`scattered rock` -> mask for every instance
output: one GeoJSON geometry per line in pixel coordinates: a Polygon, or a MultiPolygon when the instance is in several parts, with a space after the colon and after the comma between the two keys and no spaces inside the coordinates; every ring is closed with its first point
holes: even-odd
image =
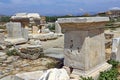
{"type": "Polygon", "coordinates": [[[3,62],[7,64],[8,64],[12,62],[14,58],[14,56],[10,56],[11,57],[8,57],[6,61],[3,62]]]}
{"type": "Polygon", "coordinates": [[[10,75],[11,76],[7,76],[1,79],[0,80],[25,80],[23,79],[22,79],[16,76],[10,75]]]}
{"type": "Polygon", "coordinates": [[[6,47],[7,46],[1,45],[0,46],[0,50],[4,50],[6,47]]]}
{"type": "Polygon", "coordinates": [[[42,76],[41,76],[39,80],[70,80],[69,74],[68,76],[66,69],[65,71],[65,69],[59,69],[53,68],[55,69],[50,69],[44,72],[42,76]]]}
{"type": "Polygon", "coordinates": [[[8,69],[14,70],[12,69],[14,69],[14,65],[13,64],[11,65],[9,64],[7,68],[8,69]]]}
{"type": "Polygon", "coordinates": [[[39,47],[38,47],[32,46],[34,47],[23,48],[19,51],[21,52],[20,55],[22,58],[31,59],[33,60],[39,58],[40,55],[43,54],[43,48],[39,47]]]}
{"type": "Polygon", "coordinates": [[[26,67],[30,65],[31,64],[26,63],[26,64],[21,65],[21,67],[26,67]]]}
{"type": "Polygon", "coordinates": [[[34,45],[41,45],[41,41],[40,40],[36,40],[32,39],[29,41],[29,44],[34,45]]]}
{"type": "Polygon", "coordinates": [[[3,73],[4,72],[0,71],[0,75],[3,75],[3,73]]]}
{"type": "Polygon", "coordinates": [[[2,62],[8,59],[6,58],[9,56],[5,55],[4,56],[0,56],[0,62],[2,62]]]}
{"type": "Polygon", "coordinates": [[[3,52],[0,52],[0,57],[3,56],[5,56],[7,54],[3,52]]]}
{"type": "Polygon", "coordinates": [[[3,62],[2,67],[7,67],[7,65],[8,64],[4,63],[3,62]]]}
{"type": "Polygon", "coordinates": [[[42,29],[42,33],[50,33],[50,31],[47,27],[47,29],[42,29]]]}
{"type": "Polygon", "coordinates": [[[56,34],[52,32],[48,32],[50,33],[40,34],[29,34],[29,38],[34,39],[32,38],[36,39],[40,39],[42,41],[50,40],[57,39],[58,38],[57,34],[56,34]]]}
{"type": "Polygon", "coordinates": [[[41,64],[45,66],[46,65],[49,63],[50,63],[52,62],[47,59],[43,58],[41,60],[41,64]]]}

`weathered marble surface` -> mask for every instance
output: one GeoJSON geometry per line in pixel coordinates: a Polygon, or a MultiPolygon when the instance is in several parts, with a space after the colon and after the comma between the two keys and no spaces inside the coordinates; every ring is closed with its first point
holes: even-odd
{"type": "Polygon", "coordinates": [[[60,23],[82,23],[85,22],[83,23],[90,22],[96,22],[109,21],[109,17],[75,17],[71,18],[58,18],[57,22],[58,21],[60,23]]]}
{"type": "Polygon", "coordinates": [[[113,38],[112,43],[112,50],[111,59],[118,61],[120,61],[120,38],[113,38]]]}
{"type": "Polygon", "coordinates": [[[10,22],[6,24],[7,31],[8,35],[8,38],[22,38],[22,31],[21,24],[17,22],[12,23],[14,22],[10,22]]]}
{"type": "Polygon", "coordinates": [[[32,33],[34,34],[38,34],[38,32],[39,28],[36,26],[32,26],[32,33]]]}
{"type": "Polygon", "coordinates": [[[70,80],[70,78],[66,70],[64,69],[60,69],[52,68],[54,69],[50,69],[43,73],[43,75],[38,79],[41,80],[70,80]]]}
{"type": "Polygon", "coordinates": [[[58,38],[57,34],[56,34],[52,32],[48,33],[42,34],[29,34],[29,38],[34,39],[47,40],[57,39],[58,38]]]}
{"type": "Polygon", "coordinates": [[[97,79],[98,76],[100,71],[102,71],[107,70],[111,68],[111,65],[108,64],[105,59],[105,43],[104,30],[103,28],[106,22],[110,20],[109,19],[108,17],[79,17],[77,18],[60,18],[59,17],[58,22],[61,26],[65,33],[64,46],[64,65],[73,68],[73,74],[77,74],[85,77],[89,77],[91,76],[95,79],[97,79]]]}
{"type": "Polygon", "coordinates": [[[6,24],[6,25],[8,36],[8,37],[4,40],[13,44],[18,44],[27,42],[28,38],[28,31],[27,30],[22,28],[21,25],[21,23],[17,22],[10,22],[6,24]]]}
{"type": "Polygon", "coordinates": [[[60,35],[61,31],[61,27],[57,21],[55,23],[55,33],[59,33],[60,35]]]}
{"type": "Polygon", "coordinates": [[[105,42],[103,31],[102,29],[98,30],[84,31],[71,31],[66,33],[65,36],[65,65],[70,66],[75,68],[84,70],[88,70],[96,66],[97,65],[102,63],[105,62],[105,54],[104,56],[105,49],[104,42],[105,42]]]}

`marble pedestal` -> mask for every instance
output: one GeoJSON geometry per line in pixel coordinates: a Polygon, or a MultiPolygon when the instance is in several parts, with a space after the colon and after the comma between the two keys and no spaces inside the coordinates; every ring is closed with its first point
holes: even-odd
{"type": "Polygon", "coordinates": [[[10,22],[6,24],[7,31],[8,35],[6,39],[4,40],[13,44],[17,44],[24,43],[28,41],[28,30],[25,29],[21,27],[21,23],[17,22],[10,22]]]}
{"type": "Polygon", "coordinates": [[[111,68],[111,65],[106,62],[105,57],[105,42],[104,33],[104,29],[103,29],[106,22],[109,21],[109,18],[105,17],[83,17],[81,18],[60,18],[58,19],[58,23],[60,24],[62,28],[65,33],[64,46],[64,57],[65,55],[64,61],[64,65],[73,68],[73,72],[71,73],[76,74],[85,77],[92,77],[96,80],[98,77],[100,72],[103,71],[107,70],[111,68]]]}

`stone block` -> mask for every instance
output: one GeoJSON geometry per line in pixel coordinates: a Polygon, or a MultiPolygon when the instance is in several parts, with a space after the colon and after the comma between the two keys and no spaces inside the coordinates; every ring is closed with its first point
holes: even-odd
{"type": "Polygon", "coordinates": [[[5,40],[6,41],[11,43],[12,44],[18,44],[27,42],[28,39],[27,34],[28,36],[27,31],[28,30],[26,30],[21,27],[21,23],[17,22],[10,22],[6,24],[6,25],[8,36],[5,40]]]}
{"type": "Polygon", "coordinates": [[[60,35],[61,31],[61,27],[57,21],[55,23],[55,33],[59,33],[60,35]]]}
{"type": "Polygon", "coordinates": [[[120,38],[113,38],[112,43],[112,50],[111,59],[118,61],[120,61],[120,38]]]}
{"type": "Polygon", "coordinates": [[[64,37],[64,65],[69,67],[73,68],[73,72],[71,73],[76,74],[85,77],[93,77],[93,79],[97,80],[97,79],[99,75],[100,71],[104,71],[110,69],[111,67],[112,66],[108,64],[105,59],[105,43],[104,30],[104,26],[107,21],[109,21],[109,18],[107,17],[78,17],[76,18],[60,18],[59,17],[58,22],[61,26],[65,33],[64,37]]]}

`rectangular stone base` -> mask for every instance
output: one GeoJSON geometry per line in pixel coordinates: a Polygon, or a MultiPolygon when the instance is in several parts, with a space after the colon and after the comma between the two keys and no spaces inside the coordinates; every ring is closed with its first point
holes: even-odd
{"type": "Polygon", "coordinates": [[[111,69],[112,65],[109,64],[105,62],[105,63],[102,64],[97,66],[97,67],[94,68],[88,71],[82,71],[77,69],[73,69],[72,75],[73,74],[74,74],[85,77],[91,77],[95,80],[97,80],[98,76],[99,78],[100,72],[104,71],[109,70],[111,69]]]}
{"type": "Polygon", "coordinates": [[[7,38],[9,39],[5,39],[5,41],[10,42],[12,44],[18,44],[25,43],[29,40],[27,40],[23,38],[11,39],[7,38]]]}

